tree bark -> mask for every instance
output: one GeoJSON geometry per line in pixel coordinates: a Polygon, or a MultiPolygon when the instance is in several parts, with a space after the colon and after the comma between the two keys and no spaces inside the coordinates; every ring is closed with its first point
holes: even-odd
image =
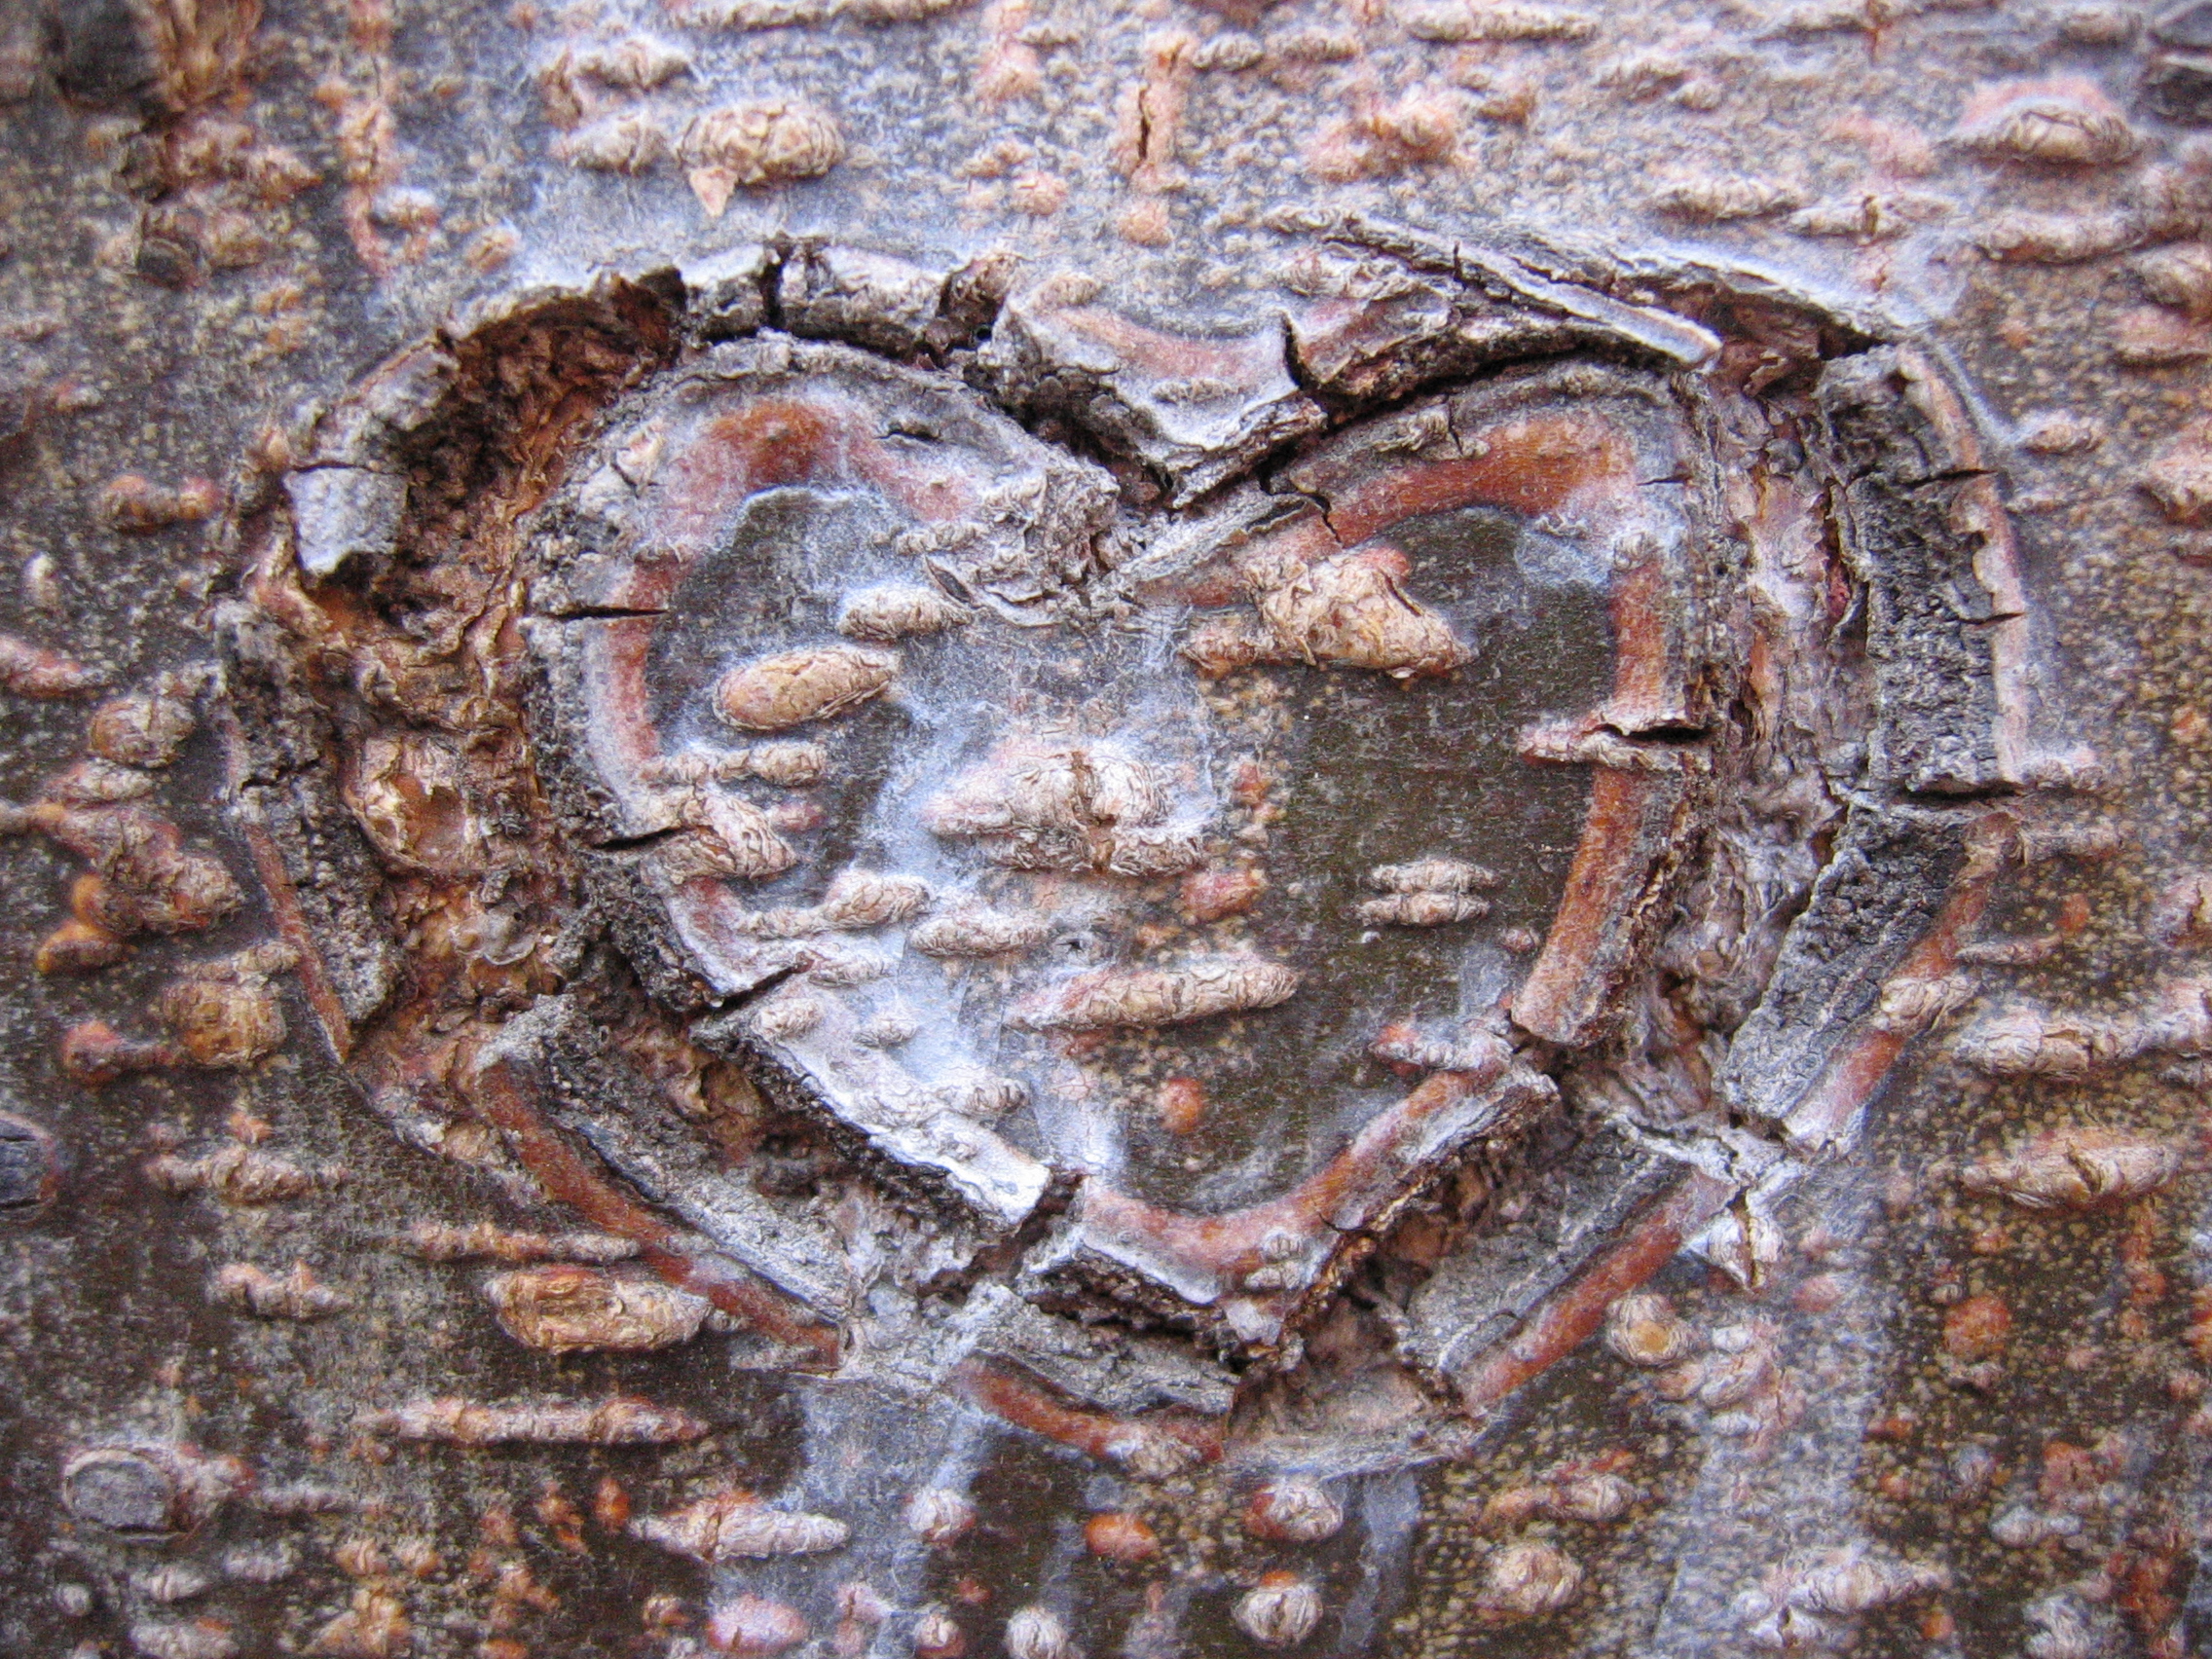
{"type": "Polygon", "coordinates": [[[12,1650],[95,1655],[1004,1654],[2187,1654],[2212,1643],[2206,1074],[2212,1032],[2204,567],[2212,558],[2212,8],[1949,4],[1660,6],[672,0],[488,9],[441,0],[0,0],[0,697],[9,949],[0,950],[1,1636],[12,1650]]]}

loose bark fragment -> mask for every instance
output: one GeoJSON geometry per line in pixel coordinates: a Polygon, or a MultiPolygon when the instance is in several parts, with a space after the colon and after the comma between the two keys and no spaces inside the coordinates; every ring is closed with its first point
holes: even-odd
{"type": "Polygon", "coordinates": [[[662,1445],[692,1442],[709,1432],[711,1425],[685,1411],[621,1395],[596,1401],[543,1399],[493,1402],[455,1397],[418,1397],[395,1408],[364,1414],[359,1422],[364,1431],[409,1440],[474,1446],[509,1444],[662,1445]]]}
{"type": "Polygon", "coordinates": [[[14,635],[0,635],[0,688],[17,695],[46,699],[80,695],[103,684],[107,677],[58,651],[31,644],[14,635]]]}
{"type": "Polygon", "coordinates": [[[653,1278],[582,1266],[562,1264],[527,1268],[491,1276],[484,1289],[503,1328],[520,1343],[556,1353],[602,1349],[619,1351],[649,1350],[694,1338],[712,1307],[707,1301],[653,1278]]]}
{"type": "Polygon", "coordinates": [[[2181,1173],[2184,1161],[2177,1147],[2155,1138],[2089,1126],[2046,1131],[2009,1151],[1977,1159],[1959,1173],[1960,1184],[1971,1192],[2001,1197],[2030,1211],[2062,1213],[2126,1203],[2163,1189],[2181,1173]]]}
{"type": "Polygon", "coordinates": [[[350,1297],[320,1282],[306,1263],[297,1263],[283,1274],[273,1274],[248,1263],[233,1263],[220,1268],[212,1280],[215,1298],[264,1318],[313,1320],[343,1311],[353,1304],[350,1297]]]}
{"type": "Polygon", "coordinates": [[[1085,1030],[1170,1025],[1220,1014],[1271,1008],[1290,999],[1300,984],[1300,975],[1285,966],[1253,958],[1222,957],[1195,959],[1176,969],[1106,971],[1081,977],[1014,1012],[1010,1022],[1030,1029],[1085,1030]]]}
{"type": "Polygon", "coordinates": [[[819,1553],[841,1548],[849,1537],[849,1527],[830,1517],[772,1508],[744,1493],[705,1498],[666,1515],[638,1517],[629,1524],[629,1530],[646,1541],[709,1564],[731,1560],[819,1553]]]}

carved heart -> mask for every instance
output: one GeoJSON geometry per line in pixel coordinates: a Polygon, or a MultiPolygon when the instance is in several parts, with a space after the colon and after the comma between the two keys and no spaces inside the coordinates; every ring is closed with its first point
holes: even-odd
{"type": "Polygon", "coordinates": [[[1522,1049],[1584,1043],[1611,1010],[1695,822],[1704,778],[1705,588],[1714,577],[1710,465],[1656,377],[1586,364],[1524,372],[1346,427],[1273,478],[1201,509],[1118,516],[1111,478],[1024,432],[962,387],[839,347],[772,342],[715,352],[629,407],[534,530],[562,550],[539,586],[532,636],[549,691],[539,744],[602,892],[628,919],[634,959],[671,1005],[723,1010],[702,1025],[713,1044],[772,1063],[801,1102],[882,1171],[999,1233],[1020,1228],[1058,1183],[1076,1182],[1074,1208],[1041,1278],[1060,1296],[1129,1297],[1239,1344],[1268,1344],[1338,1259],[1474,1137],[1506,1135],[1552,1092],[1522,1049]]]}
{"type": "MultiPolygon", "coordinates": [[[[1422,1213],[1398,1355],[1484,1406],[1590,1331],[1607,1304],[1748,1193],[1708,1247],[1754,1272],[1759,1206],[1850,1127],[1899,1049],[1946,1007],[1940,978],[1992,880],[2004,832],[1942,801],[2025,776],[2009,552],[1957,403],[1909,352],[1851,352],[1774,394],[1770,348],[1463,249],[1391,276],[1303,267],[1281,329],[1186,339],[1134,324],[1086,288],[1044,280],[1007,300],[973,350],[924,328],[908,360],[762,330],[718,344],[721,311],[676,314],[643,289],[542,305],[387,366],[324,430],[266,540],[233,651],[250,714],[239,760],[326,1026],[401,1133],[563,1199],[772,1344],[762,1362],[963,1384],[989,1409],[1138,1468],[1170,1469],[1206,1439],[1174,1413],[1225,1410],[1234,1377],[1205,1355],[1284,1365],[1347,1274],[1422,1213]],[[805,1133],[716,1101],[726,1063],[761,1083],[805,1133]],[[1096,1323],[1195,1332],[1190,1346],[1083,1335],[1096,1323]],[[1863,664],[1849,601],[1831,534],[1868,595],[1863,664]],[[927,1305],[941,1274],[976,1275],[954,1319],[927,1305]],[[1524,1200],[1505,1172],[1524,1161],[1550,1184],[1524,1200]],[[336,798],[307,754],[341,759],[336,798]]],[[[816,249],[802,270],[833,288],[840,255],[816,249]]]]}

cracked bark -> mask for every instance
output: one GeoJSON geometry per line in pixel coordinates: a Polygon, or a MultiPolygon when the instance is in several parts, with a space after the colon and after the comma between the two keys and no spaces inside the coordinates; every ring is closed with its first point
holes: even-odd
{"type": "Polygon", "coordinates": [[[0,963],[4,1641],[68,1654],[977,1653],[2187,1653],[2207,1636],[2204,846],[2206,28],[2200,6],[1563,9],[711,3],[570,9],[18,1],[0,16],[0,517],[18,580],[0,589],[0,830],[16,914],[0,963]]]}

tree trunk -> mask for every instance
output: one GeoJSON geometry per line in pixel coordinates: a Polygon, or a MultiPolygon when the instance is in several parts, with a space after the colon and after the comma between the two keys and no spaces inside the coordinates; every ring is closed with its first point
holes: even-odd
{"type": "Polygon", "coordinates": [[[2203,568],[2212,558],[2212,6],[1743,3],[1642,11],[1486,0],[1080,8],[1029,0],[640,0],[488,9],[441,0],[0,0],[0,500],[18,581],[0,594],[11,938],[0,958],[4,1639],[53,1654],[2187,1654],[2209,1644],[2212,1055],[2203,568]]]}

